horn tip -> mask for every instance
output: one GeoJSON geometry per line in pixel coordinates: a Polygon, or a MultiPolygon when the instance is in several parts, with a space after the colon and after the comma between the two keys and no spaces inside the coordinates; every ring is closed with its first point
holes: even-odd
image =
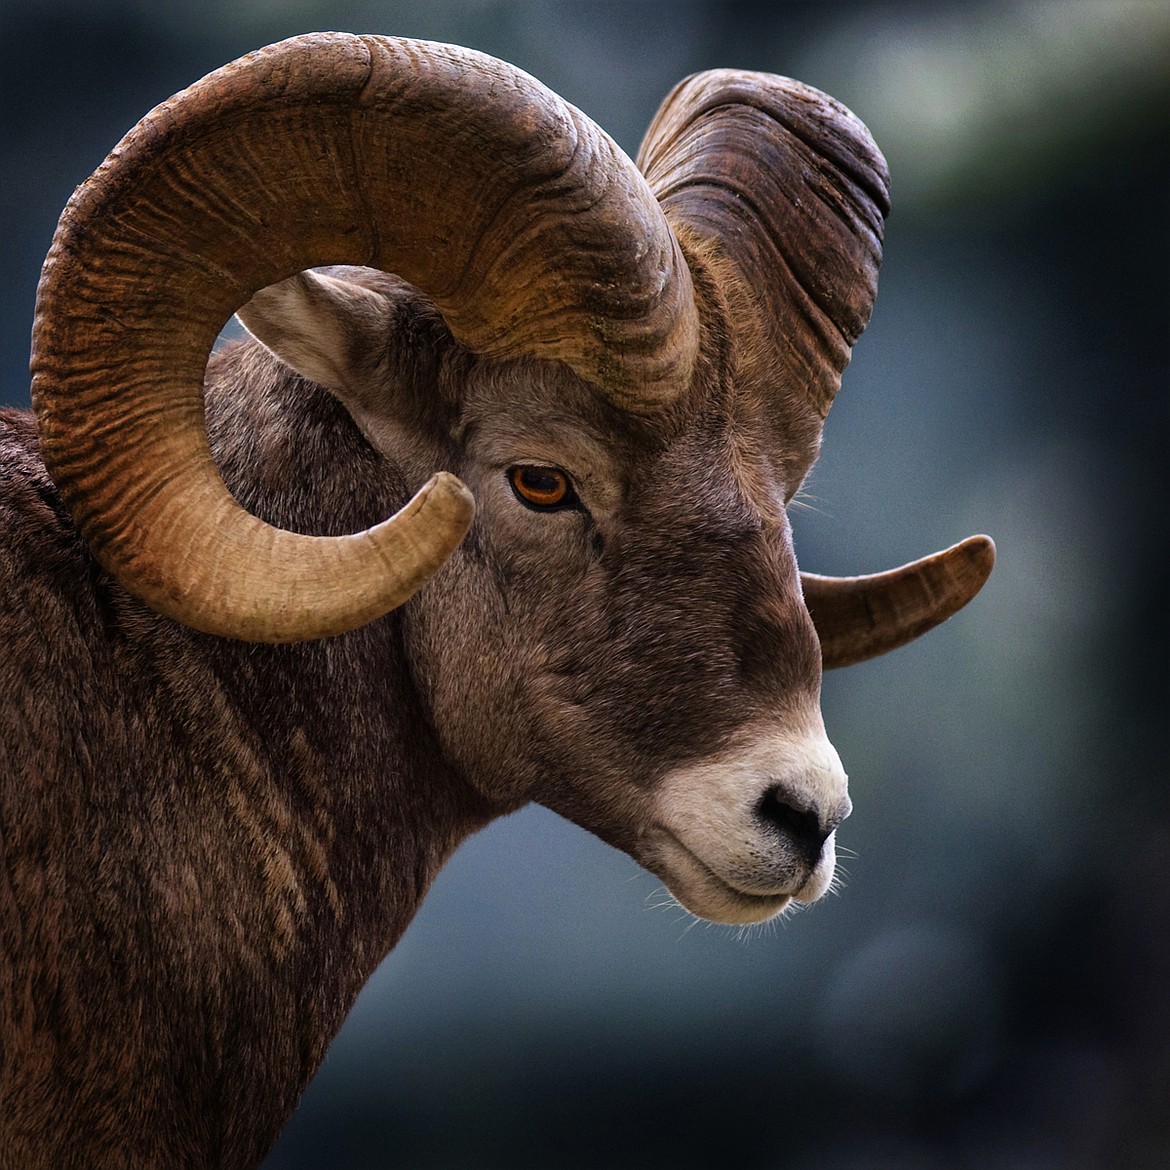
{"type": "Polygon", "coordinates": [[[980,587],[989,577],[996,563],[997,551],[994,540],[986,534],[975,534],[958,543],[953,550],[956,556],[961,556],[972,576],[979,581],[980,587]]]}
{"type": "Polygon", "coordinates": [[[436,518],[441,517],[453,531],[458,530],[461,537],[470,525],[475,513],[475,504],[473,495],[463,482],[451,472],[441,471],[434,474],[422,487],[411,502],[415,509],[421,510],[425,504],[429,513],[436,518]]]}

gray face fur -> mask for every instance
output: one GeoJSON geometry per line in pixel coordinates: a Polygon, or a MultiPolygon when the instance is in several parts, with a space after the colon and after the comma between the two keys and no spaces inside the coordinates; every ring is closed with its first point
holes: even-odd
{"type": "Polygon", "coordinates": [[[343,402],[374,447],[415,486],[441,466],[458,474],[477,499],[475,526],[448,563],[403,611],[408,656],[444,751],[474,786],[501,806],[536,799],[622,848],[660,876],[688,910],[719,921],[748,922],[769,918],[794,899],[813,900],[829,887],[833,869],[833,830],[849,810],[845,776],[819,720],[820,646],[803,600],[785,507],[798,485],[774,455],[778,425],[763,396],[744,392],[708,349],[709,377],[666,416],[640,420],[619,410],[565,368],[546,363],[480,364],[453,344],[434,312],[400,281],[361,269],[309,274],[263,291],[239,314],[251,332],[299,373],[325,385],[343,402]],[[568,503],[550,511],[526,505],[512,485],[510,471],[524,466],[560,469],[572,484],[568,503]],[[420,343],[404,358],[403,338],[420,343]]]}

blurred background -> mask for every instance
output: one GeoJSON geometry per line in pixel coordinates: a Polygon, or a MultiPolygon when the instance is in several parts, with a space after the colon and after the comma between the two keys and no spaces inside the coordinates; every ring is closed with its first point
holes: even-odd
{"type": "Polygon", "coordinates": [[[825,723],[851,775],[855,813],[839,833],[848,877],[840,894],[762,931],[710,928],[661,905],[657,883],[629,860],[539,808],[525,811],[470,840],[444,872],[408,934],[366,990],[265,1169],[735,1167],[739,1170],[1060,1170],[1170,1166],[1170,728],[1167,522],[1170,391],[1170,4],[1118,0],[930,4],[404,0],[0,0],[0,253],[6,276],[0,331],[0,399],[26,404],[28,340],[38,269],[67,196],[147,108],[211,69],[263,43],[319,28],[412,35],[470,45],[522,66],[595,118],[632,154],[662,95],[689,71],[727,65],[791,74],[835,94],[866,120],[891,163],[894,204],[877,307],[827,425],[825,452],[793,517],[802,567],[843,574],[887,568],[981,530],[997,539],[1000,565],[970,609],[911,648],[825,678],[825,723]]]}

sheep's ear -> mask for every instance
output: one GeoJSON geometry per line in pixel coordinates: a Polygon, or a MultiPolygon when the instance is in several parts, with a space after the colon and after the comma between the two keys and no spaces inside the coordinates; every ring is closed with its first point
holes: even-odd
{"type": "Polygon", "coordinates": [[[306,271],[258,291],[247,304],[237,311],[237,316],[249,333],[295,372],[345,398],[368,383],[369,373],[385,355],[396,309],[395,302],[388,296],[360,284],[311,271],[306,271]]]}

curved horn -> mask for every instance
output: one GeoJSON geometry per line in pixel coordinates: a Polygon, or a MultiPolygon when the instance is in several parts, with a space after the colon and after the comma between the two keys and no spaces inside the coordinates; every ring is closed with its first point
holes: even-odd
{"type": "Polygon", "coordinates": [[[790,453],[788,492],[794,492],[815,457],[822,427],[854,344],[869,319],[875,297],[884,219],[888,211],[888,176],[884,160],[863,124],[839,102],[799,82],[767,74],[715,69],[683,80],[665,100],[644,138],[637,160],[682,242],[697,241],[699,254],[714,250],[713,276],[723,284],[748,375],[779,406],[787,448],[797,443],[800,449],[790,453]]]}
{"type": "Polygon", "coordinates": [[[212,462],[203,426],[202,383],[206,358],[223,323],[259,289],[311,266],[360,264],[398,273],[434,299],[457,339],[482,356],[559,358],[629,409],[655,410],[690,379],[698,327],[687,265],[651,191],[625,155],[594,124],[523,72],[472,51],[416,41],[317,33],[277,44],[218,70],[149,113],[74,196],[62,215],[38,289],[32,363],[43,455],[53,478],[99,560],[154,608],[207,632],[266,641],[299,640],[347,630],[398,605],[444,561],[471,523],[471,497],[453,476],[436,477],[391,521],[350,537],[315,539],[268,527],[242,510],[228,494],[212,462]]]}
{"type": "Polygon", "coordinates": [[[801,572],[805,601],[821,641],[823,665],[826,669],[851,665],[902,646],[955,614],[977,594],[993,570],[996,546],[989,537],[978,534],[942,551],[881,574],[840,579],[801,572]]]}

